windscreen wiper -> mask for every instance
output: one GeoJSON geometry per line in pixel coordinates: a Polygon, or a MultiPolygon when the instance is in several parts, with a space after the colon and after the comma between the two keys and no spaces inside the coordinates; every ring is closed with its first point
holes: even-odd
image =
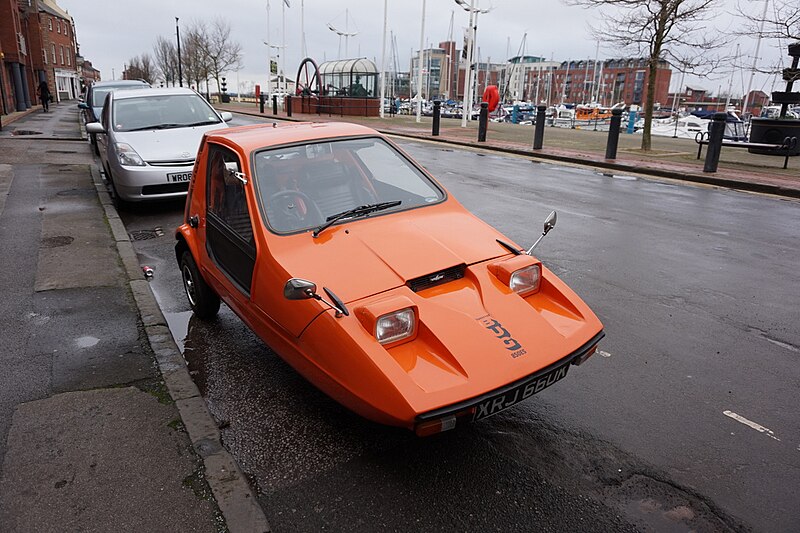
{"type": "Polygon", "coordinates": [[[173,128],[182,127],[182,124],[169,123],[167,124],[156,124],[125,130],[131,132],[137,131],[154,130],[169,129],[173,128]]]}
{"type": "Polygon", "coordinates": [[[325,223],[314,230],[312,234],[315,238],[323,231],[341,219],[362,216],[375,212],[391,208],[400,205],[403,201],[397,200],[359,206],[333,215],[327,217],[325,223]]]}
{"type": "Polygon", "coordinates": [[[202,120],[204,121],[193,122],[195,123],[190,123],[182,125],[182,126],[187,127],[192,127],[206,125],[217,124],[221,121],[215,120],[202,120]]]}

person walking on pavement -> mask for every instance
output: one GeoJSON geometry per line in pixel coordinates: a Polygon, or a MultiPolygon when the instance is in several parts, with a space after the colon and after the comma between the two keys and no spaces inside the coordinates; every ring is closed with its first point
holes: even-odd
{"type": "Polygon", "coordinates": [[[42,105],[44,113],[49,110],[49,103],[51,98],[51,94],[46,80],[42,80],[39,85],[39,95],[42,105]]]}

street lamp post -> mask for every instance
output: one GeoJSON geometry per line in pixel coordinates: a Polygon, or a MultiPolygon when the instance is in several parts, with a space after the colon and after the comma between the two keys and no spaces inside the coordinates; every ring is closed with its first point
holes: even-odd
{"type": "Polygon", "coordinates": [[[417,95],[416,118],[416,122],[421,122],[422,96],[422,68],[423,57],[424,35],[425,20],[426,0],[423,0],[422,5],[422,13],[421,26],[420,43],[417,78],[417,95]]]}
{"type": "Polygon", "coordinates": [[[180,44],[179,23],[179,18],[175,16],[176,26],[177,52],[178,58],[178,68],[179,86],[183,88],[182,82],[183,78],[182,77],[182,64],[180,44]]]}

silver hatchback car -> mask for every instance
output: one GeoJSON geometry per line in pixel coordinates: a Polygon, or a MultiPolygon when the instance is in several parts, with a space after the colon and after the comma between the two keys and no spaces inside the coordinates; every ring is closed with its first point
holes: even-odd
{"type": "Polygon", "coordinates": [[[196,92],[186,88],[165,88],[112,92],[107,95],[100,122],[86,124],[87,133],[96,133],[101,161],[116,203],[176,198],[186,195],[197,151],[204,133],[211,130],[228,127],[226,123],[233,117],[229,112],[219,113],[196,92]]]}

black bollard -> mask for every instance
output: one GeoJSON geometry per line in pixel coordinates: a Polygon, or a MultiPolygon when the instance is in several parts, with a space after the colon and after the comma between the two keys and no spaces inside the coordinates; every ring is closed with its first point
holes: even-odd
{"type": "Polygon", "coordinates": [[[545,118],[546,106],[540,105],[537,108],[537,110],[534,137],[533,145],[533,149],[536,150],[542,149],[543,143],[544,132],[545,122],[545,118]]]}
{"type": "Polygon", "coordinates": [[[264,113],[265,100],[265,96],[262,92],[259,96],[259,103],[260,113],[264,113]]]}
{"type": "Polygon", "coordinates": [[[291,96],[287,95],[285,97],[287,118],[288,117],[292,117],[292,100],[291,96]]]}
{"type": "Polygon", "coordinates": [[[277,116],[278,112],[278,108],[277,95],[273,95],[272,98],[272,107],[273,111],[272,114],[277,116]]]}
{"type": "Polygon", "coordinates": [[[432,132],[432,136],[439,136],[440,125],[441,101],[435,99],[434,104],[433,113],[432,132]]]}
{"type": "Polygon", "coordinates": [[[608,159],[616,159],[621,123],[622,108],[614,108],[612,111],[612,115],[610,122],[605,158],[608,159]]]}
{"type": "Polygon", "coordinates": [[[724,136],[727,114],[722,112],[713,114],[712,122],[709,127],[709,142],[703,172],[713,173],[717,171],[718,164],[721,151],[723,136],[724,136]]]}
{"type": "Polygon", "coordinates": [[[488,123],[488,102],[481,102],[480,107],[481,107],[479,116],[478,137],[478,142],[485,142],[486,138],[488,123]]]}

